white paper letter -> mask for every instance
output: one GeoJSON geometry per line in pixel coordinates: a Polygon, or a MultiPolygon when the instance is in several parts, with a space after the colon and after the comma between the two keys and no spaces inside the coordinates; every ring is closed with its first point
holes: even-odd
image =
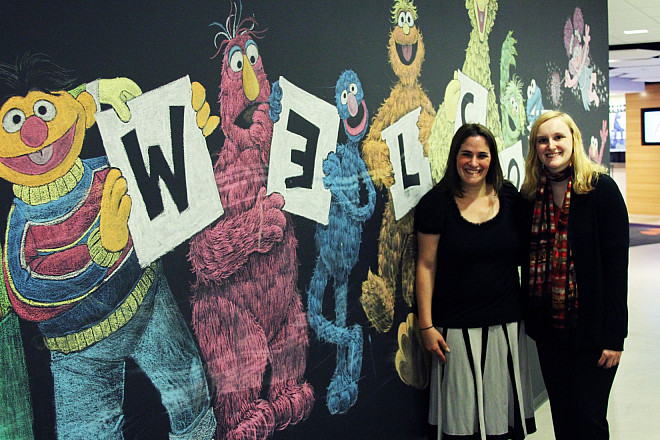
{"type": "Polygon", "coordinates": [[[422,110],[420,106],[382,131],[381,137],[388,145],[395,183],[390,187],[390,191],[395,211],[395,217],[397,221],[417,205],[418,200],[432,187],[430,165],[427,157],[424,157],[422,145],[419,141],[419,130],[417,123],[422,110]]]}
{"type": "Polygon", "coordinates": [[[145,267],[186,240],[218,218],[223,212],[205,139],[196,122],[196,113],[192,107],[192,92],[190,79],[185,77],[126,102],[132,115],[130,121],[124,124],[112,109],[97,113],[96,118],[110,165],[120,169],[128,185],[128,193],[131,198],[132,206],[128,222],[136,253],[141,266],[145,267]]]}
{"type": "Polygon", "coordinates": [[[505,179],[510,180],[519,190],[524,180],[525,174],[525,160],[522,153],[522,141],[519,141],[512,146],[498,153],[500,164],[505,179]]]}
{"type": "Polygon", "coordinates": [[[283,92],[280,119],[274,124],[269,167],[267,189],[268,194],[275,192],[282,194],[285,200],[284,210],[324,224],[328,223],[331,192],[324,188],[322,164],[329,152],[336,150],[337,136],[340,120],[336,107],[312,95],[280,77],[279,84],[283,92]]]}
{"type": "Polygon", "coordinates": [[[465,123],[479,123],[486,126],[487,104],[488,93],[487,89],[460,71],[458,71],[458,79],[461,84],[460,98],[457,106],[454,133],[465,123]]]}

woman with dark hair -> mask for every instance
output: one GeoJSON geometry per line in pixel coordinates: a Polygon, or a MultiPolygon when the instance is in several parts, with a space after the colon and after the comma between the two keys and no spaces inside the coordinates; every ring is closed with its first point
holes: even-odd
{"type": "Polygon", "coordinates": [[[526,229],[530,233],[527,265],[522,270],[522,284],[526,291],[524,310],[528,334],[536,340],[541,368],[549,398],[556,439],[609,439],[607,416],[608,399],[627,333],[627,285],[629,230],[627,210],[622,195],[604,167],[589,160],[584,150],[580,131],[572,118],[564,112],[549,111],[539,117],[530,131],[525,180],[521,192],[529,202],[527,215],[531,223],[526,229]]]}
{"type": "Polygon", "coordinates": [[[493,135],[487,128],[479,124],[465,124],[454,134],[449,153],[446,174],[438,184],[421,199],[415,211],[415,225],[418,242],[416,282],[420,332],[424,347],[432,353],[431,403],[428,423],[438,426],[438,439],[471,438],[522,439],[535,428],[525,337],[518,300],[520,286],[517,268],[521,244],[517,211],[520,197],[515,187],[504,180],[493,135]]]}

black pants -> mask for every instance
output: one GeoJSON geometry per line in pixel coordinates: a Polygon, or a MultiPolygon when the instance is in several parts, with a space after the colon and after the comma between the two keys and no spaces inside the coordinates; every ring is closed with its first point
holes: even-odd
{"type": "Polygon", "coordinates": [[[578,351],[559,341],[537,340],[537,346],[541,368],[549,399],[556,440],[598,440],[609,439],[607,416],[608,399],[617,367],[604,369],[596,365],[603,350],[578,351]]]}

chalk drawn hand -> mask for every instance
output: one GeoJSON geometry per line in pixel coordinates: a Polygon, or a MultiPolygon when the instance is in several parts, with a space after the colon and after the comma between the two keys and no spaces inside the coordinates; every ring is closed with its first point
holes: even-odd
{"type": "Polygon", "coordinates": [[[590,26],[586,24],[585,25],[585,29],[583,39],[584,44],[587,45],[588,45],[591,39],[590,32],[590,26]]]}
{"type": "Polygon", "coordinates": [[[142,94],[140,87],[133,81],[128,78],[122,77],[111,79],[100,79],[98,88],[99,94],[99,102],[103,104],[108,104],[112,106],[120,119],[124,122],[129,122],[131,115],[126,102],[142,94]]]}
{"type": "Polygon", "coordinates": [[[268,163],[268,158],[266,154],[269,152],[272,138],[273,123],[269,115],[270,107],[268,103],[263,102],[257,106],[252,115],[252,123],[249,129],[250,138],[253,144],[261,150],[263,163],[268,163]]]}
{"type": "Polygon", "coordinates": [[[100,225],[101,243],[104,248],[111,252],[119,252],[127,245],[129,236],[128,219],[131,208],[131,199],[127,192],[127,183],[120,170],[113,168],[107,173],[102,195],[100,215],[100,225]]]}
{"type": "Polygon", "coordinates": [[[322,168],[325,175],[323,179],[324,187],[327,189],[331,189],[337,178],[340,172],[341,162],[338,155],[334,152],[330,152],[327,157],[323,162],[322,168]]]}
{"type": "Polygon", "coordinates": [[[278,122],[282,108],[281,99],[282,101],[283,92],[278,80],[272,84],[272,88],[271,93],[269,97],[269,115],[270,119],[274,122],[278,122]]]}
{"type": "Polygon", "coordinates": [[[456,70],[454,73],[454,77],[448,84],[446,88],[444,97],[445,109],[445,114],[447,118],[450,122],[454,122],[456,118],[456,110],[458,106],[458,102],[460,98],[461,88],[461,84],[458,78],[458,73],[456,70]]]}
{"type": "Polygon", "coordinates": [[[364,161],[368,168],[373,184],[380,189],[384,187],[389,188],[395,183],[394,178],[394,174],[390,159],[388,146],[382,139],[372,139],[366,138],[362,144],[364,161]]]}
{"type": "Polygon", "coordinates": [[[197,126],[201,129],[204,136],[207,137],[216,129],[221,119],[217,115],[210,116],[210,106],[206,100],[206,92],[204,87],[198,82],[191,82],[192,94],[192,107],[197,113],[196,118],[197,126]]]}
{"type": "Polygon", "coordinates": [[[266,188],[262,187],[259,191],[253,211],[255,219],[256,236],[255,247],[257,252],[264,253],[268,252],[273,246],[273,245],[282,241],[286,224],[286,218],[282,210],[284,203],[284,199],[282,195],[278,193],[274,193],[266,196],[266,188]]]}
{"type": "Polygon", "coordinates": [[[608,127],[607,121],[606,120],[602,120],[602,126],[599,132],[601,140],[601,145],[604,145],[607,140],[609,132],[608,127]]]}

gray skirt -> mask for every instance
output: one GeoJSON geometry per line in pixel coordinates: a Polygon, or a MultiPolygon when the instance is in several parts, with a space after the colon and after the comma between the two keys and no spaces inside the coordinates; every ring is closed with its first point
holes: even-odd
{"type": "Polygon", "coordinates": [[[494,440],[513,439],[518,440],[535,431],[533,399],[528,363],[526,338],[523,323],[512,322],[506,324],[480,328],[450,329],[438,328],[450,348],[446,364],[440,363],[437,356],[432,356],[429,423],[438,426],[438,440],[467,439],[494,440]]]}

